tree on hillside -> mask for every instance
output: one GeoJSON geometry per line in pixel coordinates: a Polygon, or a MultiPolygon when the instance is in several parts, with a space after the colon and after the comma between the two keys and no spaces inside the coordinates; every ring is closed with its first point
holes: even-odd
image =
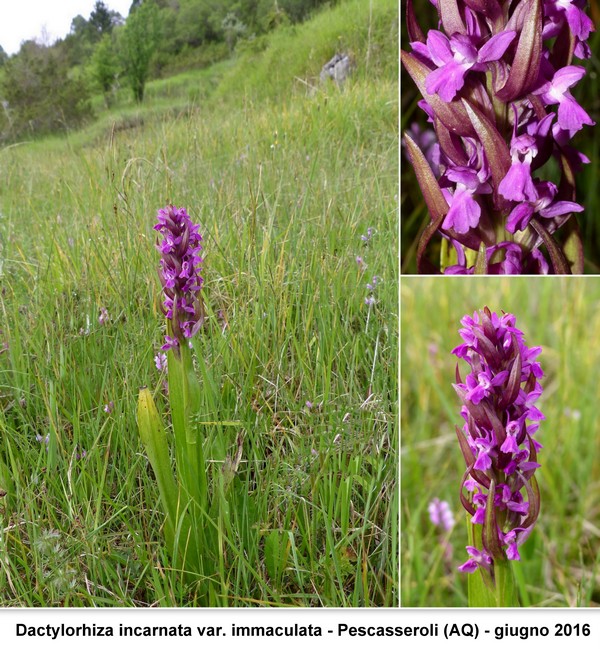
{"type": "Polygon", "coordinates": [[[27,41],[21,45],[19,53],[9,59],[5,65],[0,95],[6,102],[11,125],[11,137],[21,137],[26,134],[47,132],[75,127],[91,113],[86,86],[81,79],[70,78],[68,59],[59,47],[45,47],[33,41],[27,41]]]}
{"type": "Polygon", "coordinates": [[[115,37],[110,33],[106,33],[95,49],[92,57],[91,66],[92,76],[102,91],[105,101],[107,107],[111,105],[111,92],[117,76],[120,70],[120,64],[118,56],[116,52],[115,37]]]}
{"type": "Polygon", "coordinates": [[[160,38],[160,26],[158,9],[155,3],[150,0],[146,0],[128,15],[122,35],[123,54],[126,71],[135,100],[139,103],[143,101],[145,86],[149,72],[151,59],[154,54],[160,38]]]}
{"type": "Polygon", "coordinates": [[[101,0],[97,0],[90,15],[89,23],[96,36],[96,40],[100,40],[104,35],[112,33],[113,29],[115,26],[123,23],[123,17],[117,12],[109,9],[101,0]]]}

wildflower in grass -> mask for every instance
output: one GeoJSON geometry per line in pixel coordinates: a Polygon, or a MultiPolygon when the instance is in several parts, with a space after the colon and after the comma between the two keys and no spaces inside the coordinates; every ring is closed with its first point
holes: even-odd
{"type": "Polygon", "coordinates": [[[103,409],[105,413],[110,414],[113,412],[114,408],[114,402],[112,401],[108,402],[110,403],[105,404],[103,409]]]}
{"type": "Polygon", "coordinates": [[[99,325],[103,325],[107,323],[109,319],[109,316],[108,311],[105,307],[101,307],[100,310],[100,314],[98,318],[99,325]]]}
{"type": "Polygon", "coordinates": [[[163,310],[169,322],[169,331],[165,337],[165,344],[160,348],[164,351],[178,347],[186,338],[190,338],[199,330],[204,320],[204,313],[199,293],[204,282],[200,274],[202,262],[202,237],[199,232],[199,225],[193,224],[185,209],[170,205],[158,211],[158,222],[153,228],[163,236],[156,246],[162,255],[160,262],[160,277],[164,295],[163,310]]]}
{"type": "Polygon", "coordinates": [[[467,546],[469,559],[458,568],[465,573],[483,569],[492,579],[497,562],[520,560],[518,547],[527,539],[537,519],[540,508],[540,496],[534,473],[539,466],[537,460],[541,445],[534,436],[544,415],[534,404],[543,392],[539,380],[544,375],[537,359],[542,347],[527,347],[522,330],[517,329],[515,316],[507,313],[495,314],[486,307],[472,316],[465,316],[461,321],[463,327],[459,332],[464,342],[451,352],[468,364],[468,373],[464,382],[457,364],[455,390],[462,402],[461,415],[465,422],[461,431],[457,426],[456,430],[466,466],[461,488],[461,502],[471,517],[471,523],[480,530],[481,547],[467,546]]]}
{"type": "Polygon", "coordinates": [[[366,244],[370,241],[372,237],[374,232],[374,228],[368,226],[366,234],[362,235],[361,236],[361,240],[366,244]]]}
{"type": "Polygon", "coordinates": [[[167,369],[167,357],[165,353],[160,352],[155,355],[154,360],[157,371],[162,371],[167,369]]]}
{"type": "Polygon", "coordinates": [[[428,505],[428,511],[430,519],[433,525],[442,529],[447,532],[451,531],[455,524],[454,516],[447,501],[442,501],[438,498],[434,498],[428,505]]]}
{"type": "Polygon", "coordinates": [[[40,443],[44,443],[47,452],[48,448],[48,447],[50,439],[50,435],[48,434],[45,436],[39,435],[41,434],[36,434],[36,441],[40,443]]]}
{"type": "Polygon", "coordinates": [[[584,11],[584,0],[516,0],[511,3],[483,2],[467,0],[438,0],[434,3],[439,16],[438,28],[424,34],[417,22],[411,0],[407,1],[407,23],[411,52],[402,52],[402,62],[424,98],[419,103],[436,133],[432,143],[431,132],[412,128],[405,133],[404,144],[432,218],[416,248],[419,273],[438,270],[425,255],[429,244],[436,233],[442,237],[440,271],[450,274],[537,274],[583,272],[581,237],[574,216],[584,209],[575,198],[575,175],[589,160],[569,143],[577,132],[595,123],[570,92],[586,75],[585,67],[573,64],[573,59],[586,59],[592,55],[586,42],[594,26],[584,11]],[[555,239],[555,233],[564,227],[565,234],[555,239]],[[557,170],[559,178],[548,177],[557,170]]]}
{"type": "Polygon", "coordinates": [[[453,548],[448,538],[449,534],[452,530],[455,524],[454,516],[447,501],[442,501],[438,498],[434,498],[428,505],[428,510],[431,523],[440,530],[438,541],[443,551],[444,562],[447,570],[451,569],[452,562],[453,548]]]}

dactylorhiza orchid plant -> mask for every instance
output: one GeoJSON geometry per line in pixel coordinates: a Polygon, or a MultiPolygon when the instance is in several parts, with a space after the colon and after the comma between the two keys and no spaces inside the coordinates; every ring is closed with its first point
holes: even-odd
{"type": "Polygon", "coordinates": [[[424,34],[416,20],[411,0],[407,1],[407,18],[411,52],[402,52],[402,63],[424,98],[419,102],[435,132],[436,141],[426,154],[414,133],[405,133],[404,142],[432,219],[424,230],[417,248],[418,272],[443,272],[449,274],[563,274],[583,272],[582,242],[575,215],[584,209],[575,198],[575,175],[589,159],[569,144],[575,133],[594,122],[570,91],[585,76],[585,68],[572,61],[591,57],[587,40],[594,26],[584,10],[586,0],[431,0],[438,10],[439,28],[424,34]],[[425,256],[427,247],[436,233],[443,237],[440,269],[425,256]],[[560,240],[553,235],[561,228],[560,240]]]}
{"type": "Polygon", "coordinates": [[[461,321],[463,327],[459,332],[464,342],[453,350],[453,354],[468,364],[469,370],[464,382],[457,364],[455,390],[462,403],[461,413],[464,423],[462,430],[455,428],[466,465],[460,491],[461,502],[467,513],[469,533],[468,560],[459,567],[460,571],[469,573],[469,601],[471,606],[518,606],[510,562],[520,561],[519,548],[529,536],[536,522],[540,509],[540,494],[535,477],[541,445],[534,436],[544,415],[534,404],[543,392],[539,380],[544,374],[536,359],[542,349],[525,345],[524,334],[516,326],[515,316],[507,313],[498,316],[486,307],[472,316],[465,316],[461,321]]]}
{"type": "MultiPolygon", "coordinates": [[[[185,210],[171,205],[158,211],[156,229],[160,236],[156,246],[161,255],[159,274],[162,286],[163,312],[166,318],[167,331],[162,349],[167,356],[168,394],[175,451],[175,473],[173,469],[165,429],[149,389],[145,387],[140,390],[138,406],[138,423],[140,434],[157,481],[166,519],[164,529],[166,544],[175,568],[181,571],[187,581],[200,582],[199,601],[212,603],[211,582],[219,552],[218,526],[219,516],[218,505],[219,497],[214,498],[209,487],[208,466],[205,460],[203,442],[196,419],[201,408],[200,385],[195,374],[190,341],[204,323],[204,310],[201,296],[202,240],[198,225],[194,224],[185,210]]],[[[221,495],[236,471],[218,475],[216,487],[221,495]]],[[[164,368],[164,359],[159,355],[156,367],[164,368]]]]}

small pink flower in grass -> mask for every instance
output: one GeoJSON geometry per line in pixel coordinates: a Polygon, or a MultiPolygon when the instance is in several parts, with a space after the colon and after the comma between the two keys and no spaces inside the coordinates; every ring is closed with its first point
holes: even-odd
{"type": "Polygon", "coordinates": [[[160,352],[155,355],[154,360],[156,368],[158,371],[162,371],[166,369],[167,367],[167,357],[165,353],[160,352]]]}
{"type": "Polygon", "coordinates": [[[110,414],[113,412],[114,408],[114,402],[112,401],[108,402],[110,403],[105,404],[103,409],[105,413],[110,414]]]}
{"type": "Polygon", "coordinates": [[[101,307],[100,310],[100,314],[98,318],[98,321],[100,325],[102,325],[106,324],[109,320],[109,315],[108,311],[105,307],[101,307]]]}
{"type": "Polygon", "coordinates": [[[447,501],[443,501],[438,498],[435,498],[429,503],[428,508],[429,516],[431,521],[434,526],[442,528],[444,531],[449,532],[454,527],[455,523],[453,514],[447,501]]]}

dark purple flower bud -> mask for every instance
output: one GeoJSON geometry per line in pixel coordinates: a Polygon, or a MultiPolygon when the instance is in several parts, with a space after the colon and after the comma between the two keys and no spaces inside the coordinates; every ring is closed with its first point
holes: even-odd
{"type": "Polygon", "coordinates": [[[459,332],[464,342],[451,352],[467,363],[470,371],[463,384],[457,365],[455,389],[463,404],[461,413],[465,421],[462,430],[456,429],[466,468],[461,487],[461,502],[471,517],[471,524],[482,526],[483,549],[467,548],[470,559],[458,569],[471,573],[482,567],[493,574],[493,560],[519,560],[518,546],[527,538],[539,514],[540,498],[534,474],[538,467],[537,454],[541,446],[532,438],[544,416],[534,404],[543,392],[538,380],[543,376],[541,366],[535,359],[541,351],[540,347],[526,347],[523,331],[516,328],[515,316],[505,313],[498,315],[486,307],[472,316],[465,316],[461,321],[463,327],[459,332]]]}
{"type": "Polygon", "coordinates": [[[168,320],[168,330],[162,350],[177,348],[186,338],[190,338],[197,332],[204,322],[204,311],[200,293],[203,282],[200,272],[202,263],[201,246],[202,237],[199,232],[199,226],[193,223],[185,209],[170,205],[158,211],[158,222],[154,227],[163,237],[156,245],[162,256],[160,262],[160,276],[164,295],[163,310],[168,320]]]}

